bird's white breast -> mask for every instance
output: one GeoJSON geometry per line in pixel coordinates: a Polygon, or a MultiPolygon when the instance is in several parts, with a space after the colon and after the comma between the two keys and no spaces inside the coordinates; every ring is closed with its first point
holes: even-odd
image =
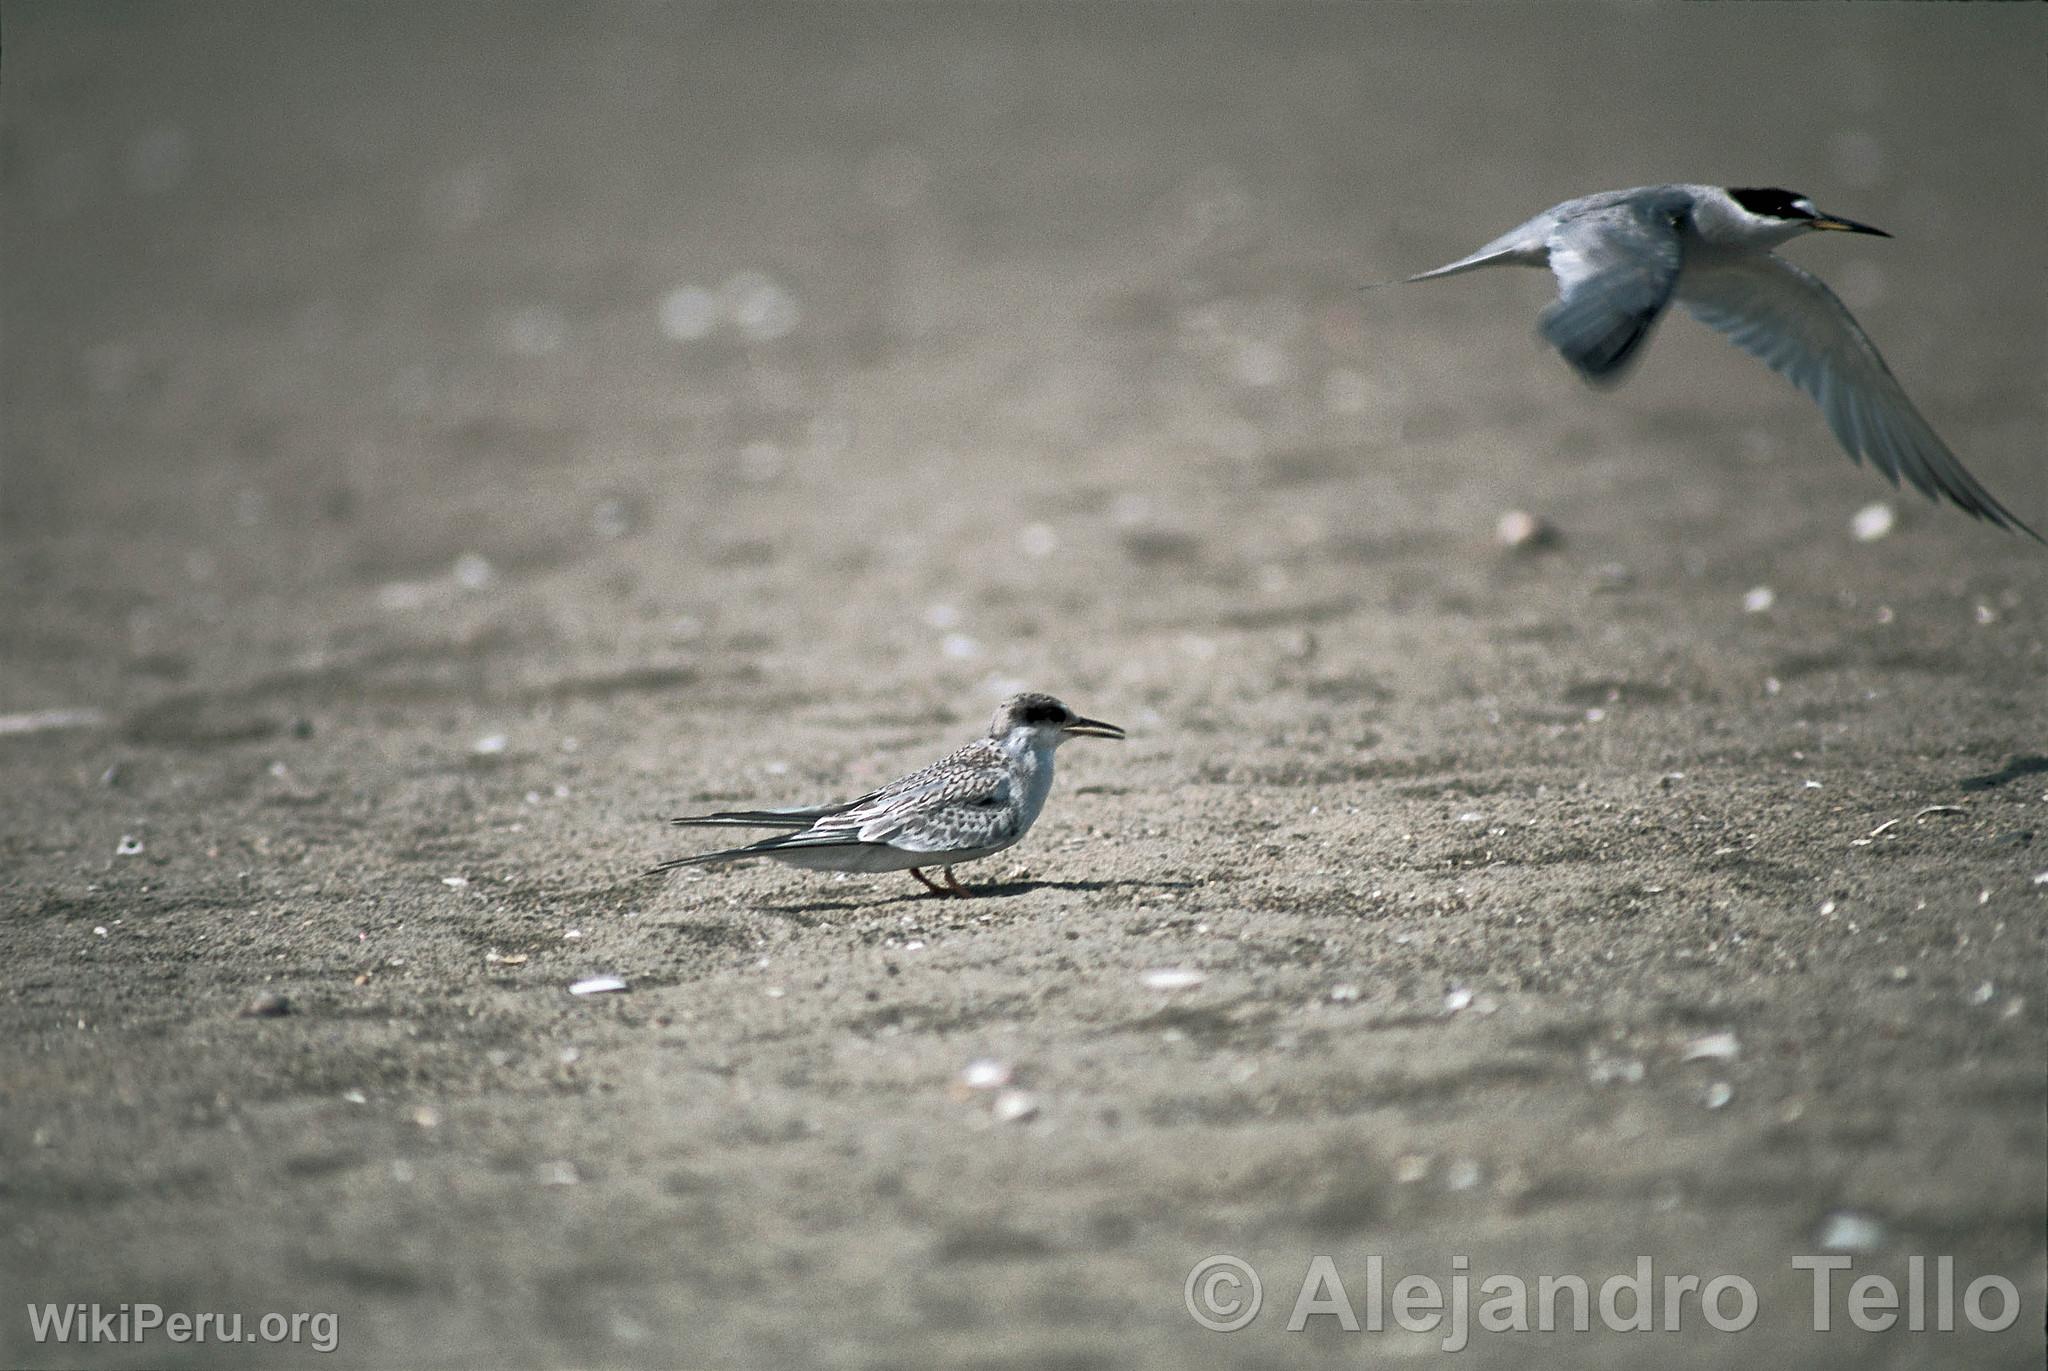
{"type": "Polygon", "coordinates": [[[1016,783],[1021,787],[1017,798],[1020,818],[1019,834],[1032,825],[1046,802],[1052,785],[1054,768],[1054,751],[1049,745],[1023,749],[1016,758],[1016,783]]]}

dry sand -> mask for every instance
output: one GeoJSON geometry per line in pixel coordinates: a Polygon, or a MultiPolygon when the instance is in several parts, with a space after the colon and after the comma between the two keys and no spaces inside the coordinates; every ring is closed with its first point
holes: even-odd
{"type": "Polygon", "coordinates": [[[1544,278],[1505,273],[1360,295],[1357,285],[1438,264],[1568,193],[1674,178],[1790,185],[1898,235],[1791,248],[1844,292],[1937,427],[2019,514],[2044,527],[2048,9],[2025,7],[815,8],[6,6],[4,62],[5,401],[0,711],[86,710],[1,737],[0,1365],[1293,1367],[1425,1354],[1442,1334],[1283,1330],[1311,1257],[1328,1255],[1363,1318],[1368,1274],[1521,1274],[1739,1274],[1760,1304],[1748,1332],[1578,1333],[1472,1336],[1474,1366],[2038,1366],[2045,1281],[2048,555],[1853,470],[1803,398],[1688,320],[1672,321],[1626,389],[1589,392],[1530,337],[1544,278]],[[979,902],[935,901],[902,876],[838,880],[761,864],[649,882],[638,871],[690,847],[660,816],[733,801],[791,802],[861,789],[971,737],[1002,691],[1028,684],[1131,728],[1131,742],[1068,747],[1051,807],[1025,845],[977,870],[979,902]],[[1810,1332],[1811,1280],[1790,1264],[1832,1237],[1895,1278],[1915,1253],[2011,1279],[2025,1306],[2006,1334],[1890,1334],[1810,1332]],[[339,1314],[340,1348],[37,1345],[29,1301],[339,1314]],[[1204,1332],[1182,1306],[1189,1268],[1221,1252],[1260,1269],[1268,1307],[1244,1332],[1204,1332]],[[1516,558],[1492,541],[1508,508],[1554,520],[1561,546],[1516,558]],[[1006,1063],[1020,1098],[957,1086],[975,1059],[1006,1063]],[[1851,515],[1890,497],[1897,530],[1860,542],[1851,515]],[[578,999],[568,984],[604,972],[631,991],[578,999]]]}

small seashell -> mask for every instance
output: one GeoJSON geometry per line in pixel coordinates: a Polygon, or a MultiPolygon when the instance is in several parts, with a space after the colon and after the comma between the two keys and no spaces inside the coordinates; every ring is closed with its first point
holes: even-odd
{"type": "Polygon", "coordinates": [[[572,995],[583,996],[613,992],[623,992],[629,989],[627,982],[617,976],[603,975],[583,979],[571,984],[568,988],[572,995]]]}
{"type": "Polygon", "coordinates": [[[1870,1216],[1852,1211],[1837,1211],[1827,1216],[1818,1235],[1818,1244],[1823,1250],[1858,1252],[1870,1251],[1880,1247],[1886,1237],[1882,1223],[1870,1216]]]}
{"type": "Polygon", "coordinates": [[[1557,546],[1562,539],[1557,527],[1542,517],[1526,511],[1517,509],[1502,514],[1496,525],[1496,540],[1503,548],[1517,552],[1535,551],[1557,546]]]}
{"type": "Polygon", "coordinates": [[[1736,1061],[1739,1057],[1739,1041],[1735,1032],[1723,1030],[1693,1038],[1684,1047],[1681,1060],[1687,1062],[1703,1060],[1712,1061],[1736,1061]]]}
{"type": "Polygon", "coordinates": [[[1892,532],[1896,522],[1896,512],[1889,503],[1876,502],[1859,509],[1852,519],[1852,531],[1855,538],[1862,542],[1872,542],[1882,539],[1892,532]]]}
{"type": "Polygon", "coordinates": [[[1006,1063],[997,1060],[984,1058],[972,1061],[963,1069],[959,1078],[961,1085],[970,1090],[983,1090],[1000,1089],[1009,1085],[1013,1078],[1012,1068],[1006,1063]]]}
{"type": "Polygon", "coordinates": [[[1039,1111],[1038,1100],[1031,1094],[1022,1090],[1008,1089],[1002,1091],[995,1099],[992,1112],[996,1121],[1004,1123],[1024,1122],[1036,1116],[1039,1111]]]}

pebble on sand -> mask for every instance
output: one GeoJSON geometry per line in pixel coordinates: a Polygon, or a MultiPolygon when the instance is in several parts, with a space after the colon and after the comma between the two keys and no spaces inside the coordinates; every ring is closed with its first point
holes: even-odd
{"type": "Polygon", "coordinates": [[[452,567],[452,575],[457,584],[468,591],[479,591],[488,587],[495,578],[495,570],[486,557],[474,552],[465,552],[457,558],[452,567]]]}
{"type": "Polygon", "coordinates": [[[607,975],[586,978],[572,983],[568,988],[570,994],[580,996],[627,991],[629,987],[627,982],[620,977],[607,975]]]}
{"type": "Polygon", "coordinates": [[[1588,1059],[1587,1078],[1594,1086],[1607,1086],[1617,1084],[1640,1084],[1645,1077],[1646,1067],[1641,1059],[1633,1057],[1609,1056],[1597,1052],[1588,1059]]]}
{"type": "Polygon", "coordinates": [[[1496,541],[1505,549],[1512,552],[1532,552],[1557,547],[1562,541],[1561,533],[1555,525],[1538,515],[1516,508],[1501,515],[1496,526],[1496,541]]]}
{"type": "Polygon", "coordinates": [[[1862,542],[1874,542],[1882,539],[1892,532],[1896,523],[1896,512],[1890,504],[1885,502],[1874,502],[1858,510],[1852,519],[1852,531],[1855,538],[1862,542]]]}
{"type": "Polygon", "coordinates": [[[287,1016],[293,1012],[293,1007],[287,996],[277,992],[264,992],[257,995],[245,1005],[241,1012],[242,1017],[262,1018],[287,1016]]]}
{"type": "Polygon", "coordinates": [[[985,1090],[1000,1089],[1009,1085],[1013,1078],[1012,1068],[1006,1063],[994,1059],[982,1058],[970,1062],[962,1071],[959,1079],[962,1086],[969,1090],[985,1090]]]}
{"type": "Polygon", "coordinates": [[[1827,1215],[1818,1235],[1818,1244],[1822,1249],[1832,1251],[1865,1252],[1877,1249],[1884,1242],[1885,1232],[1882,1223],[1871,1216],[1851,1211],[1838,1211],[1827,1215]]]}
{"type": "Polygon", "coordinates": [[[1010,1089],[1001,1092],[995,1099],[992,1112],[996,1122],[1009,1123],[1025,1122],[1036,1116],[1040,1110],[1036,1097],[1026,1091],[1010,1089]]]}
{"type": "Polygon", "coordinates": [[[1139,978],[1145,988],[1166,991],[1176,991],[1193,988],[1202,984],[1206,978],[1201,972],[1183,968],[1158,968],[1144,971],[1139,978]]]}

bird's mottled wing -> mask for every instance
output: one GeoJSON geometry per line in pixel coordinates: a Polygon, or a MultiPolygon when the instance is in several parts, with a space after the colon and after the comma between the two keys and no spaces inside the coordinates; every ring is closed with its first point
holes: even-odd
{"type": "Polygon", "coordinates": [[[878,802],[923,794],[936,787],[946,785],[963,772],[1003,767],[1006,758],[994,741],[984,737],[968,743],[941,759],[858,798],[848,809],[859,808],[878,802]]]}
{"type": "Polygon", "coordinates": [[[880,843],[908,851],[950,852],[1000,845],[1017,837],[1018,818],[1010,761],[991,741],[978,740],[948,757],[876,793],[873,799],[820,823],[815,831],[839,830],[864,842],[880,843]]]}
{"type": "Polygon", "coordinates": [[[992,741],[980,739],[966,745],[949,756],[876,789],[851,798],[818,805],[757,810],[723,811],[705,815],[678,817],[669,822],[678,826],[768,827],[803,829],[870,807],[880,801],[922,793],[942,777],[964,765],[976,765],[997,759],[992,741]]]}
{"type": "Polygon", "coordinates": [[[951,854],[1004,846],[1021,837],[1021,819],[1013,786],[1014,763],[991,739],[979,739],[928,766],[855,799],[808,810],[734,811],[681,822],[788,827],[791,820],[814,815],[805,827],[742,847],[671,860],[655,866],[654,871],[754,856],[774,856],[802,850],[884,848],[913,853],[932,853],[936,862],[951,854]]]}
{"type": "Polygon", "coordinates": [[[1683,264],[1683,247],[1676,221],[1682,202],[1650,197],[1599,206],[1562,217],[1550,235],[1548,261],[1561,295],[1541,316],[1540,331],[1588,381],[1600,385],[1617,384],[1670,300],[1683,264]]]}
{"type": "Polygon", "coordinates": [[[1945,498],[1971,515],[2041,540],[2040,535],[2004,507],[1962,465],[1911,403],[1872,343],[1832,291],[1816,277],[1772,253],[1715,262],[1688,275],[1680,301],[1690,313],[1793,382],[1817,402],[1839,442],[1855,461],[1867,460],[1896,485],[1902,478],[1931,498],[1945,498]]]}

